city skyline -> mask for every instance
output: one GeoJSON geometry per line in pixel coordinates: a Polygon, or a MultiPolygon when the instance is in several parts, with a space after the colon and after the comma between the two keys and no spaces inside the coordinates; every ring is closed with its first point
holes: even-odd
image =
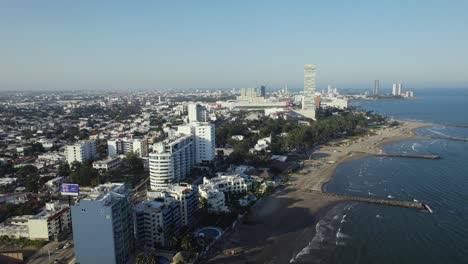
{"type": "Polygon", "coordinates": [[[302,87],[302,66],[307,63],[317,64],[317,84],[318,90],[329,83],[342,88],[372,88],[372,81],[379,78],[382,87],[400,80],[412,88],[435,87],[449,88],[468,87],[468,80],[464,71],[468,65],[466,18],[463,13],[467,3],[424,2],[386,2],[360,1],[351,3],[336,1],[329,3],[310,3],[302,0],[293,5],[278,1],[222,3],[211,1],[180,3],[126,3],[82,1],[78,3],[52,1],[30,2],[7,2],[0,3],[0,28],[3,34],[0,46],[0,90],[145,89],[224,89],[254,86],[259,83],[279,87],[287,83],[291,87],[302,87]]]}

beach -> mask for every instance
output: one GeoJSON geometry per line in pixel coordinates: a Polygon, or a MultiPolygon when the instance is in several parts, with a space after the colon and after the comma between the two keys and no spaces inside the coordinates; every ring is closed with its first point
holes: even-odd
{"type": "Polygon", "coordinates": [[[291,174],[288,182],[271,195],[262,199],[252,208],[248,223],[238,225],[235,231],[224,239],[218,254],[209,259],[205,263],[289,263],[308,242],[306,238],[314,237],[315,232],[315,224],[327,211],[337,203],[346,201],[338,197],[328,196],[321,193],[323,185],[330,180],[339,164],[368,155],[380,154],[384,145],[392,142],[420,138],[425,138],[412,133],[416,128],[433,125],[429,123],[404,121],[399,127],[379,129],[374,133],[347,140],[338,140],[316,149],[312,155],[312,159],[304,162],[304,168],[297,173],[291,174]]]}

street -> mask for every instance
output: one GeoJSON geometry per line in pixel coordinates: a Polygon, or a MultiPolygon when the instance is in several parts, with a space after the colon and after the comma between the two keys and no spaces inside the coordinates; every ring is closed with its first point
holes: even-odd
{"type": "Polygon", "coordinates": [[[74,258],[74,248],[72,240],[65,240],[60,242],[51,242],[47,244],[37,252],[37,253],[30,257],[27,263],[31,264],[35,264],[54,263],[55,259],[59,259],[58,263],[62,263],[66,264],[71,263],[74,258]],[[68,248],[56,249],[58,245],[63,245],[68,242],[72,245],[68,248]],[[50,258],[49,256],[50,253],[50,258]]]}

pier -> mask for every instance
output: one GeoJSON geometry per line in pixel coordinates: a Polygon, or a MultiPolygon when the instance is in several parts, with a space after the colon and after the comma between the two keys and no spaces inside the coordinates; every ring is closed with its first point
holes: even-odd
{"type": "Polygon", "coordinates": [[[417,202],[397,200],[381,199],[375,198],[361,197],[346,195],[342,195],[333,193],[323,192],[311,190],[306,191],[311,192],[319,193],[326,196],[337,198],[343,200],[357,202],[372,204],[391,206],[416,209],[429,211],[428,206],[421,202],[417,202]]]}

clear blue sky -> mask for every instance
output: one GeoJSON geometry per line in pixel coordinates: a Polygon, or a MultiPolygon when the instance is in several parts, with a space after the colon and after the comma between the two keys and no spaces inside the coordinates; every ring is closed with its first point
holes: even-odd
{"type": "Polygon", "coordinates": [[[248,87],[262,82],[273,88],[287,84],[291,87],[302,87],[303,64],[312,63],[318,66],[317,80],[320,89],[330,83],[342,88],[371,87],[374,79],[381,79],[381,85],[389,85],[394,81],[402,81],[409,87],[468,87],[468,1],[398,1],[394,0],[344,1],[266,1],[220,1],[174,1],[100,1],[32,0],[28,1],[0,0],[0,90],[65,89],[101,89],[219,88],[248,87]]]}

